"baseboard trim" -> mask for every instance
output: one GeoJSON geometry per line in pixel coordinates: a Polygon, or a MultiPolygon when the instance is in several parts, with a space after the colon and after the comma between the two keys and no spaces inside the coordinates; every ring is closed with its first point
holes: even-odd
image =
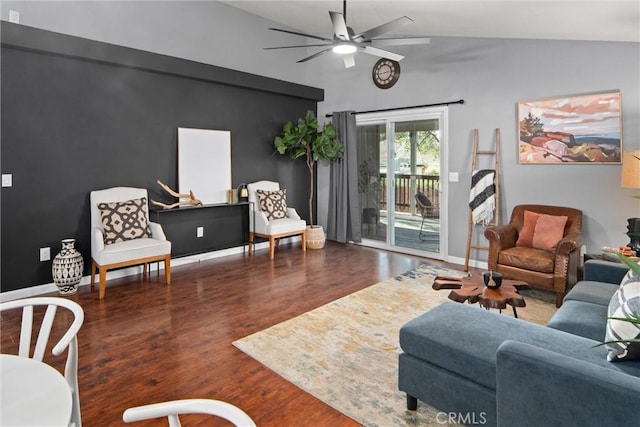
{"type": "MultiPolygon", "coordinates": [[[[19,299],[33,297],[53,293],[58,291],[57,286],[53,283],[44,284],[26,288],[10,291],[0,293],[0,302],[4,302],[19,299]]],[[[240,254],[246,251],[246,247],[235,247],[227,249],[198,254],[177,258],[172,258],[170,266],[174,267],[194,263],[235,254],[240,254]]],[[[107,272],[107,280],[115,279],[134,275],[138,275],[142,273],[142,266],[135,266],[107,272]]],[[[163,270],[162,263],[153,263],[149,266],[151,272],[163,270]]],[[[81,280],[78,287],[90,285],[90,275],[85,275],[81,280]]],[[[261,243],[256,245],[256,249],[261,249],[262,245],[268,248],[268,244],[261,243]]]]}
{"type": "MultiPolygon", "coordinates": [[[[469,261],[469,267],[471,267],[486,270],[488,269],[488,264],[486,261],[470,260],[469,261]]],[[[463,265],[465,264],[465,258],[453,257],[448,257],[446,261],[452,263],[456,264],[463,265]]]]}
{"type": "MultiPolygon", "coordinates": [[[[240,246],[226,249],[213,251],[176,258],[172,258],[171,263],[171,268],[175,267],[227,256],[245,253],[247,252],[247,246],[240,246]]],[[[40,285],[0,293],[0,302],[4,302],[19,299],[33,297],[57,292],[58,289],[54,282],[40,285]]],[[[107,280],[115,279],[134,275],[138,275],[142,273],[142,266],[135,266],[107,272],[107,280]]],[[[269,246],[269,242],[261,242],[254,245],[254,251],[268,250],[269,246]]],[[[163,271],[161,262],[150,264],[150,272],[159,271],[163,271]]],[[[78,286],[88,286],[90,283],[90,274],[82,278],[78,286]]],[[[281,239],[281,243],[300,241],[300,236],[295,236],[291,238],[281,239]]]]}
{"type": "MultiPolygon", "coordinates": [[[[175,267],[232,255],[245,253],[248,249],[243,246],[198,254],[177,258],[171,259],[171,268],[175,267]]],[[[57,292],[57,287],[54,282],[6,292],[0,292],[0,302],[4,302],[19,299],[33,297],[57,292]]],[[[107,280],[142,274],[142,266],[135,266],[118,270],[107,272],[107,280]]],[[[476,268],[487,269],[487,263],[470,259],[469,266],[476,268]]],[[[254,251],[268,250],[269,246],[268,241],[254,244],[254,251]]],[[[293,236],[293,237],[281,239],[281,243],[291,243],[302,240],[300,236],[293,236]]],[[[447,261],[456,264],[464,265],[465,258],[449,257],[447,261]]],[[[158,271],[162,271],[162,263],[154,263],[150,265],[150,272],[158,271]]],[[[90,283],[90,274],[82,278],[78,286],[88,286],[90,283]]]]}

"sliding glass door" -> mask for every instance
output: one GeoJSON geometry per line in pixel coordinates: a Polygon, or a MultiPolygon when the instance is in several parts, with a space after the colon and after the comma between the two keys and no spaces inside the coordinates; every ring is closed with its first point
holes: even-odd
{"type": "Polygon", "coordinates": [[[446,244],[446,222],[443,214],[446,210],[444,192],[446,184],[441,178],[445,172],[446,142],[446,108],[432,108],[413,111],[357,115],[358,135],[359,192],[361,211],[363,244],[417,254],[427,253],[432,257],[441,258],[446,244]]]}

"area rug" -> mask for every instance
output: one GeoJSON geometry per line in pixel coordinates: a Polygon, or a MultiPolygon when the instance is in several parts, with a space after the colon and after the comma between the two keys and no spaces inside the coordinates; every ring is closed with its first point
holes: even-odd
{"type": "MultiPolygon", "coordinates": [[[[414,426],[442,425],[442,415],[437,419],[438,411],[424,404],[418,404],[418,411],[406,411],[406,395],[399,391],[397,385],[397,370],[399,349],[398,332],[400,327],[413,318],[448,300],[449,290],[434,291],[431,287],[435,276],[463,277],[466,273],[423,264],[418,268],[379,283],[289,320],[234,342],[235,346],[290,382],[363,425],[369,427],[414,426]]],[[[520,319],[544,325],[556,310],[554,305],[537,299],[525,297],[527,306],[517,311],[520,319]]],[[[511,309],[503,310],[503,315],[513,316],[511,309]]]]}

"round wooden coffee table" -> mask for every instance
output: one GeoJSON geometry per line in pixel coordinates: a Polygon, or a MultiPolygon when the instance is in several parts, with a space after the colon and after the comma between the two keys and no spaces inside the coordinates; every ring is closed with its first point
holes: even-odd
{"type": "Polygon", "coordinates": [[[517,318],[517,314],[516,307],[526,307],[525,299],[517,292],[522,289],[529,289],[529,285],[525,281],[503,279],[501,287],[496,289],[485,287],[482,276],[476,274],[466,278],[451,278],[440,276],[436,277],[432,286],[434,290],[448,289],[452,290],[448,297],[452,300],[458,302],[463,303],[468,301],[470,304],[477,303],[482,307],[488,309],[492,308],[501,310],[505,309],[508,305],[512,306],[514,317],[517,318]]]}

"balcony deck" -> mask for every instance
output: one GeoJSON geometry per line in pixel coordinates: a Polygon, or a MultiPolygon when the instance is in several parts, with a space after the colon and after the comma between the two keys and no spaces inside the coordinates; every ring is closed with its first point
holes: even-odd
{"type": "MultiPolygon", "coordinates": [[[[435,253],[439,253],[440,226],[440,222],[439,218],[429,218],[425,219],[423,239],[420,239],[419,234],[422,221],[422,216],[401,212],[395,212],[395,246],[435,253]]],[[[386,211],[381,211],[380,220],[377,224],[362,224],[362,238],[369,239],[385,242],[386,238],[388,220],[386,211]]]]}

